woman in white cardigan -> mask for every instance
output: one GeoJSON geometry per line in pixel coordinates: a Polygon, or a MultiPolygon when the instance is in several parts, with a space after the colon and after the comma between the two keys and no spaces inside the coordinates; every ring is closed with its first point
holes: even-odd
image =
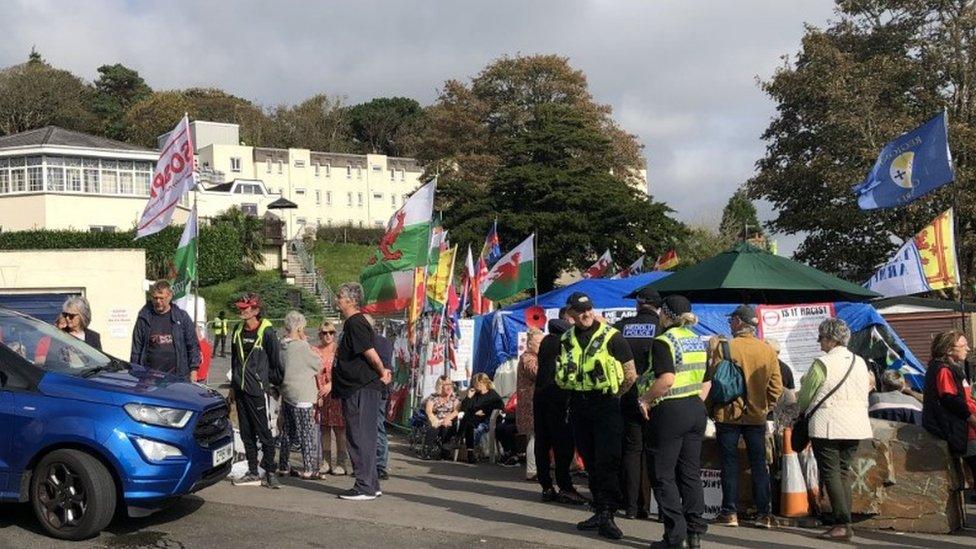
{"type": "Polygon", "coordinates": [[[847,347],[851,333],[847,325],[840,319],[828,319],[820,324],[818,342],[826,354],[815,360],[803,378],[797,399],[800,410],[807,410],[824,401],[809,419],[809,433],[820,475],[829,497],[834,517],[833,527],[819,536],[823,539],[846,540],[852,538],[851,517],[852,483],[851,464],[860,440],[873,437],[868,414],[868,397],[870,389],[870,374],[863,359],[853,354],[847,347]],[[836,391],[824,400],[836,386],[836,391]]]}

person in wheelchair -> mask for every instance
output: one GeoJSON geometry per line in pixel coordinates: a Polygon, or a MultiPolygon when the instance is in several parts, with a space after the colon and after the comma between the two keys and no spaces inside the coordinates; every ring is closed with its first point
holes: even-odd
{"type": "Polygon", "coordinates": [[[435,393],[428,398],[425,408],[428,425],[425,436],[425,444],[429,457],[441,459],[446,459],[451,451],[450,444],[457,434],[457,426],[455,422],[459,414],[460,408],[460,402],[454,393],[454,384],[447,375],[438,377],[435,386],[435,393]]]}

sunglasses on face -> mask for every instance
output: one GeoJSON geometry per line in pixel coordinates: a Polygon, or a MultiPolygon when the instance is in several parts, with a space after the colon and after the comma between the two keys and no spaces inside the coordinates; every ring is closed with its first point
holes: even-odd
{"type": "Polygon", "coordinates": [[[325,331],[320,331],[319,334],[321,336],[329,335],[334,336],[336,333],[335,329],[330,331],[328,330],[325,331]]]}
{"type": "Polygon", "coordinates": [[[72,320],[79,315],[75,313],[63,312],[61,314],[65,319],[72,320]]]}

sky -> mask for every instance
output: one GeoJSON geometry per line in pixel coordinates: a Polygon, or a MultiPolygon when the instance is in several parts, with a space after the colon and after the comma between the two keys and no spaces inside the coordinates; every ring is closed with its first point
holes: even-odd
{"type": "MultiPolygon", "coordinates": [[[[465,0],[239,1],[233,2],[88,0],[81,2],[30,0],[7,2],[0,24],[0,67],[23,62],[33,45],[49,63],[92,81],[99,65],[119,62],[137,70],[154,90],[213,86],[267,106],[291,104],[318,93],[343,96],[349,105],[384,96],[409,96],[426,105],[433,102],[446,79],[468,80],[493,60],[504,55],[557,53],[585,72],[596,101],[612,106],[616,121],[645,145],[650,193],[673,207],[679,220],[716,227],[725,203],[738,186],[749,179],[766,146],[760,137],[776,109],[757,85],[797,52],[806,24],[824,27],[834,13],[830,0],[683,0],[568,0],[475,2],[465,0]]],[[[799,238],[779,234],[780,252],[791,253],[799,238]]],[[[771,218],[769,204],[758,204],[762,220],[771,218]]]]}

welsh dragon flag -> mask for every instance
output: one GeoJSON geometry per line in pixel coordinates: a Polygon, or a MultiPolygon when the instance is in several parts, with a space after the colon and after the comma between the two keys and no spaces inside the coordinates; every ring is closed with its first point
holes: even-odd
{"type": "Polygon", "coordinates": [[[534,252],[534,233],[497,261],[488,273],[482,293],[484,297],[496,301],[507,298],[523,290],[535,287],[534,252]]]}
{"type": "Polygon", "coordinates": [[[364,312],[375,313],[392,313],[405,309],[411,300],[414,287],[414,269],[427,263],[433,203],[436,182],[432,181],[417,190],[391,218],[374,254],[368,261],[360,276],[364,291],[364,312]]]}
{"type": "Polygon", "coordinates": [[[179,299],[185,297],[189,291],[191,283],[196,279],[197,268],[196,261],[196,252],[198,244],[198,232],[197,211],[195,206],[191,211],[180,240],[174,258],[174,280],[172,284],[173,299],[179,299]]]}

